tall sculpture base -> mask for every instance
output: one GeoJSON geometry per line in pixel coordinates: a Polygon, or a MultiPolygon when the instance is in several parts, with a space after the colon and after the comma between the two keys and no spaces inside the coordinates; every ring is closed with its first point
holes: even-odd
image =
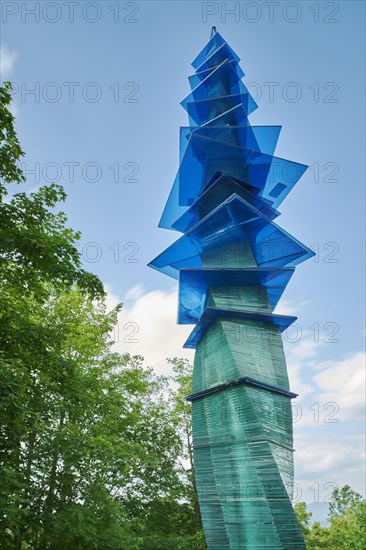
{"type": "MultiPolygon", "coordinates": [[[[192,402],[193,436],[195,471],[201,513],[208,549],[285,550],[305,550],[305,545],[290,501],[293,475],[292,420],[290,399],[270,391],[244,385],[239,385],[203,397],[192,402]]],[[[251,377],[277,387],[288,388],[288,383],[281,336],[278,329],[265,323],[236,320],[218,320],[210,328],[197,347],[194,365],[193,382],[193,394],[244,377],[251,377]]]]}

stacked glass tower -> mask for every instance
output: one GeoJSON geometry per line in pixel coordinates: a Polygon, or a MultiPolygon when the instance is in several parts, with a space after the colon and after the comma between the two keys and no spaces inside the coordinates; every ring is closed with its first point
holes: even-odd
{"type": "Polygon", "coordinates": [[[312,256],[313,252],[273,222],[279,214],[277,208],[305,171],[307,166],[273,156],[281,126],[251,126],[247,117],[258,107],[241,80],[244,74],[239,65],[239,58],[214,27],[210,39],[192,64],[196,72],[189,79],[192,92],[181,102],[189,116],[189,126],[180,129],[180,166],[159,225],[184,234],[148,265],[179,280],[178,323],[195,325],[184,347],[196,349],[192,387],[192,425],[196,484],[208,549],[285,550],[306,549],[290,500],[293,481],[293,443],[291,399],[297,395],[290,392],[281,334],[297,318],[272,313],[294,272],[294,266],[312,256]]]}

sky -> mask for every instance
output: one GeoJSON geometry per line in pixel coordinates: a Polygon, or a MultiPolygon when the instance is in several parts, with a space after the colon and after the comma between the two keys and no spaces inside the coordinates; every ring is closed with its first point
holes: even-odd
{"type": "Polygon", "coordinates": [[[79,248],[86,268],[100,276],[108,291],[108,305],[124,302],[116,334],[117,350],[144,355],[146,363],[160,373],[170,373],[165,357],[180,356],[193,359],[193,352],[181,348],[192,327],[176,325],[177,282],[146,266],[178,236],[157,226],[178,167],[179,127],[187,125],[187,115],[179,103],[189,92],[187,77],[193,72],[190,63],[208,40],[213,24],[241,58],[245,83],[260,107],[250,116],[251,125],[283,125],[276,154],[310,167],[283,203],[278,224],[318,254],[297,268],[276,311],[298,316],[297,324],[283,335],[292,392],[300,393],[294,404],[296,500],[306,500],[316,519],[324,519],[332,487],[349,484],[364,495],[364,377],[365,349],[364,302],[365,86],[365,5],[363,1],[316,2],[252,2],[150,1],[128,2],[109,0],[96,2],[80,1],[1,2],[1,79],[14,82],[13,101],[17,132],[26,155],[23,166],[27,176],[26,190],[33,191],[43,184],[61,182],[69,196],[63,208],[72,227],[82,232],[79,248]]]}

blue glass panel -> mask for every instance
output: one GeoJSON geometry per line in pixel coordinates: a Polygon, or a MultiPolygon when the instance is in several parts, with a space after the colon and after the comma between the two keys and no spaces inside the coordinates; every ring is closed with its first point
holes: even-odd
{"type": "MultiPolygon", "coordinates": [[[[241,111],[243,114],[242,105],[239,105],[201,127],[196,126],[190,127],[180,127],[180,162],[182,162],[183,157],[189,143],[191,133],[205,137],[235,144],[270,155],[273,155],[278,139],[281,130],[281,126],[252,126],[248,125],[240,126],[230,125],[224,124],[226,115],[229,115],[235,111],[241,111]],[[213,121],[215,126],[210,126],[213,121]]],[[[273,198],[271,194],[271,202],[273,202],[273,198]]],[[[239,116],[237,112],[235,116],[239,116]]]]}
{"type": "Polygon", "coordinates": [[[277,157],[270,158],[268,155],[254,155],[249,159],[247,177],[249,183],[258,188],[261,189],[260,193],[262,197],[272,201],[273,207],[277,208],[283,201],[308,168],[307,166],[302,164],[277,157]],[[272,192],[276,187],[276,193],[272,192]]]}
{"type": "Polygon", "coordinates": [[[257,104],[249,93],[244,93],[242,94],[231,94],[211,99],[211,98],[198,101],[188,101],[184,106],[184,107],[188,113],[191,127],[195,124],[202,125],[232,108],[241,104],[247,116],[251,114],[257,108],[257,104]]]}
{"type": "Polygon", "coordinates": [[[160,220],[158,225],[160,228],[171,229],[175,221],[180,217],[186,212],[188,207],[179,205],[179,180],[177,175],[175,179],[168,197],[167,201],[160,220]]]}
{"type": "Polygon", "coordinates": [[[268,323],[277,326],[282,331],[287,329],[292,323],[296,321],[297,317],[272,314],[267,314],[242,310],[235,310],[223,309],[211,307],[207,307],[200,320],[189,336],[183,347],[185,348],[196,349],[197,344],[216,319],[242,319],[252,321],[268,323]]]}
{"type": "Polygon", "coordinates": [[[179,163],[181,163],[183,159],[186,150],[189,143],[189,139],[192,132],[194,130],[198,128],[198,126],[186,126],[184,127],[180,127],[179,144],[179,163]]]}
{"type": "MultiPolygon", "coordinates": [[[[180,188],[179,193],[179,202],[182,206],[191,204],[204,189],[210,172],[219,171],[235,178],[257,189],[258,194],[271,201],[276,209],[308,167],[304,165],[229,143],[216,139],[211,139],[203,135],[201,129],[191,133],[186,151],[179,169],[180,188]],[[269,194],[279,182],[284,186],[276,198],[269,194]]],[[[237,127],[241,130],[245,127],[237,127]]],[[[209,127],[204,130],[209,131],[209,127]]]]}
{"type": "MultiPolygon", "coordinates": [[[[223,44],[214,50],[211,54],[207,56],[205,60],[200,66],[196,68],[196,74],[197,74],[206,70],[210,70],[215,67],[222,63],[226,58],[231,62],[238,64],[240,60],[236,53],[232,49],[225,41],[223,44]]],[[[242,76],[244,76],[244,72],[242,70],[242,76]]]]}
{"type": "Polygon", "coordinates": [[[208,58],[217,50],[225,43],[227,47],[231,52],[235,59],[236,59],[239,63],[240,59],[237,55],[225,41],[219,32],[215,32],[205,46],[201,51],[196,57],[191,64],[197,70],[206,60],[208,58]]]}
{"type": "Polygon", "coordinates": [[[181,105],[186,109],[187,103],[194,101],[198,101],[210,99],[233,94],[246,94],[250,95],[247,89],[241,80],[241,74],[239,69],[227,60],[225,60],[216,68],[212,70],[206,78],[202,81],[181,101],[181,105]]]}
{"type": "Polygon", "coordinates": [[[197,250],[191,241],[182,237],[183,241],[179,243],[180,239],[149,263],[148,266],[161,272],[173,278],[178,279],[179,277],[179,269],[186,267],[202,267],[202,262],[197,250]]]}
{"type": "Polygon", "coordinates": [[[195,132],[191,132],[183,158],[160,222],[159,226],[170,229],[179,216],[186,210],[178,207],[191,205],[203,191],[215,172],[225,173],[246,185],[253,187],[255,192],[265,199],[270,201],[274,208],[278,207],[307,168],[305,165],[289,161],[219,141],[210,139],[195,132]],[[277,197],[272,197],[270,194],[279,182],[284,186],[277,197]]]}
{"type": "MultiPolygon", "coordinates": [[[[225,113],[214,119],[216,124],[212,127],[212,120],[200,127],[193,127],[191,132],[198,136],[206,137],[208,139],[215,140],[259,152],[272,156],[275,150],[281,129],[281,126],[266,126],[236,125],[230,124],[230,126],[221,123],[229,113],[242,109],[242,104],[225,113]]],[[[189,134],[186,134],[185,139],[189,141],[189,134]]]]}
{"type": "Polygon", "coordinates": [[[282,229],[243,199],[235,195],[227,200],[192,229],[170,246],[148,265],[178,279],[178,270],[183,267],[202,267],[202,257],[235,243],[247,242],[251,246],[257,266],[294,266],[313,256],[314,252],[301,243],[282,229]]]}
{"type": "Polygon", "coordinates": [[[182,232],[186,232],[200,221],[227,199],[234,194],[241,197],[254,206],[267,217],[272,220],[279,215],[278,211],[272,208],[260,197],[254,194],[247,189],[240,183],[225,175],[220,175],[216,178],[214,177],[212,182],[199,197],[187,211],[172,224],[172,229],[182,232]]]}
{"type": "Polygon", "coordinates": [[[180,269],[179,284],[178,313],[178,323],[183,324],[188,324],[197,323],[203,313],[205,307],[208,287],[233,286],[264,286],[267,288],[269,300],[273,310],[275,308],[287,285],[294,271],[294,268],[248,268],[234,269],[226,268],[218,269],[212,268],[192,269],[180,269]]]}
{"type": "MultiPolygon", "coordinates": [[[[260,209],[256,204],[260,205],[265,204],[269,207],[271,212],[276,212],[276,215],[280,215],[279,211],[275,210],[272,205],[272,201],[258,195],[254,195],[255,199],[259,202],[253,203],[258,209],[260,209]]],[[[218,178],[224,175],[218,171],[214,172],[206,187],[205,186],[204,192],[212,185],[213,185],[218,178]]],[[[253,195],[256,189],[232,177],[233,180],[245,189],[251,192],[253,195]]],[[[266,214],[268,218],[271,216],[266,214]]],[[[230,177],[228,176],[225,175],[226,177],[230,177]]]]}
{"type": "Polygon", "coordinates": [[[243,104],[240,104],[235,107],[226,111],[203,124],[201,127],[212,126],[222,126],[226,125],[231,126],[239,126],[241,125],[248,126],[248,117],[243,104]]]}
{"type": "MultiPolygon", "coordinates": [[[[225,56],[220,59],[217,56],[217,63],[205,68],[202,68],[202,70],[198,71],[194,74],[189,76],[188,78],[191,89],[192,90],[197,86],[218,66],[225,60],[225,56]]],[[[242,79],[245,75],[245,74],[241,67],[237,63],[235,60],[228,58],[228,60],[233,66],[237,72],[238,76],[242,79]]]]}
{"type": "MultiPolygon", "coordinates": [[[[180,161],[182,166],[178,173],[173,185],[159,224],[160,227],[172,229],[174,222],[187,210],[186,206],[180,204],[181,200],[179,196],[179,181],[187,174],[188,181],[192,177],[198,178],[200,182],[203,177],[203,167],[191,150],[187,150],[190,140],[191,135],[194,131],[196,137],[202,136],[207,139],[211,138],[213,139],[220,138],[220,141],[235,142],[242,144],[248,144],[249,149],[255,149],[271,153],[275,148],[281,128],[280,126],[257,126],[229,127],[225,126],[223,127],[181,127],[180,132],[180,161]]],[[[274,198],[270,197],[269,205],[273,203],[274,198]]],[[[240,169],[238,174],[231,175],[242,175],[240,169]]],[[[271,217],[268,210],[265,214],[271,217]]],[[[209,143],[212,149],[212,139],[209,143]]],[[[197,153],[200,154],[200,148],[197,153]]]]}

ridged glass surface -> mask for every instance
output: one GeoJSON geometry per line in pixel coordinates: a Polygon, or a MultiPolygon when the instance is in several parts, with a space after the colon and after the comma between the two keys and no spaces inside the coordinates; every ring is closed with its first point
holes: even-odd
{"type": "Polygon", "coordinates": [[[259,292],[267,299],[263,309],[271,311],[275,308],[293,273],[294,268],[224,268],[205,268],[186,268],[179,270],[179,297],[178,324],[196,324],[205,310],[209,287],[212,295],[215,290],[215,296],[220,292],[226,297],[226,287],[235,287],[240,293],[245,291],[246,305],[250,305],[251,296],[256,296],[259,292]],[[266,304],[269,299],[269,305],[266,304]]]}
{"type": "Polygon", "coordinates": [[[281,126],[251,126],[247,117],[258,107],[241,80],[245,73],[239,66],[239,58],[214,27],[210,39],[192,63],[196,73],[189,77],[191,91],[181,103],[189,115],[189,125],[180,130],[180,164],[159,225],[183,233],[181,237],[153,260],[149,266],[179,280],[178,323],[195,325],[184,347],[196,348],[191,396],[193,441],[196,483],[208,549],[233,550],[306,550],[291,502],[293,479],[293,444],[291,400],[296,395],[290,391],[281,333],[297,318],[273,313],[294,271],[294,266],[315,254],[273,221],[279,216],[278,207],[306,170],[307,166],[274,156],[281,126]]]}

